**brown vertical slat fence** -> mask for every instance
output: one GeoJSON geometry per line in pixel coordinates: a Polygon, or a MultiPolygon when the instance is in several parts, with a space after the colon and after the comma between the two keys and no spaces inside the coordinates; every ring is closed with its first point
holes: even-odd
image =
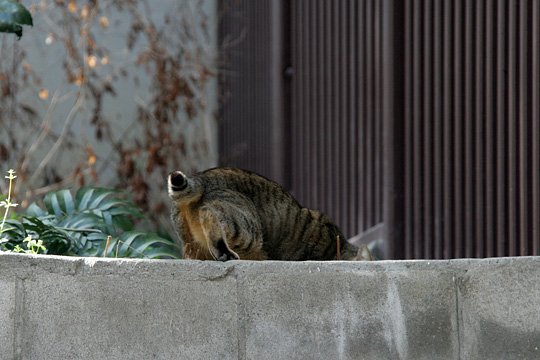
{"type": "MultiPolygon", "coordinates": [[[[268,174],[267,163],[281,164],[286,185],[303,204],[323,210],[336,220],[348,236],[360,241],[385,237],[387,258],[438,258],[540,255],[540,2],[532,0],[395,0],[294,0],[282,2],[287,26],[281,25],[286,56],[280,58],[282,68],[289,77],[283,82],[284,106],[280,107],[285,121],[269,120],[276,98],[264,105],[268,84],[275,80],[264,69],[271,58],[262,36],[273,25],[263,9],[270,1],[238,1],[236,6],[251,7],[245,16],[251,27],[251,44],[244,44],[235,65],[239,76],[228,107],[224,107],[221,146],[225,160],[239,139],[246,139],[249,154],[237,161],[222,161],[268,174]],[[280,126],[287,140],[268,145],[264,136],[280,126]],[[249,62],[249,54],[268,54],[255,65],[249,62]],[[280,162],[270,160],[278,145],[284,155],[280,162]],[[251,132],[264,135],[253,142],[251,132]]],[[[222,27],[222,32],[234,30],[222,27]]]]}
{"type": "Polygon", "coordinates": [[[406,101],[404,116],[406,127],[405,159],[406,177],[404,258],[451,258],[538,254],[540,215],[538,211],[540,187],[538,179],[540,156],[538,143],[539,135],[539,41],[540,28],[538,1],[430,1],[410,0],[405,3],[405,95],[406,101]]]}
{"type": "Polygon", "coordinates": [[[284,164],[282,155],[286,146],[282,130],[284,118],[282,112],[282,86],[281,69],[276,72],[276,66],[281,66],[281,30],[274,25],[282,22],[281,4],[276,7],[276,2],[271,0],[243,1],[225,0],[219,2],[219,44],[221,48],[221,55],[218,62],[219,70],[221,109],[219,119],[219,151],[222,164],[249,169],[284,183],[283,170],[278,168],[284,164]],[[279,94],[274,90],[279,87],[279,94]]]}
{"type": "Polygon", "coordinates": [[[361,234],[382,222],[382,175],[381,66],[381,4],[376,1],[352,1],[298,0],[291,3],[291,66],[295,71],[292,83],[291,141],[292,145],[291,190],[302,204],[323,210],[338,222],[346,235],[350,237],[361,234]]]}

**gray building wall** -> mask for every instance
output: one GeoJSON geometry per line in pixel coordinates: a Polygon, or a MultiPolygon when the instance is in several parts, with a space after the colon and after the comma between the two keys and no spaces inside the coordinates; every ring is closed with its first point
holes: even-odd
{"type": "MultiPolygon", "coordinates": [[[[5,110],[0,117],[0,144],[9,148],[9,155],[0,157],[0,172],[12,168],[18,170],[16,197],[20,203],[53,188],[68,187],[78,183],[81,177],[74,176],[79,166],[87,185],[116,186],[133,180],[118,170],[127,159],[120,154],[128,149],[136,171],[144,173],[143,179],[148,186],[147,202],[154,206],[160,201],[167,202],[164,176],[170,171],[178,168],[189,172],[217,165],[217,79],[215,75],[218,43],[217,34],[217,5],[215,0],[183,1],[160,1],[158,5],[140,2],[105,1],[92,3],[76,2],[56,2],[47,0],[24,2],[33,14],[34,26],[26,28],[20,41],[6,34],[0,36],[0,86],[13,86],[11,96],[0,99],[0,109],[5,110]],[[168,134],[172,140],[158,139],[148,145],[145,135],[162,125],[154,115],[156,97],[166,97],[175,90],[173,81],[170,92],[160,93],[156,88],[157,64],[153,57],[166,53],[176,62],[175,69],[180,76],[193,82],[189,85],[194,92],[196,115],[190,115],[185,104],[186,96],[176,98],[180,110],[167,119],[168,134]],[[136,26],[151,26],[157,34],[162,52],[151,48],[152,40],[136,26]],[[103,90],[107,82],[115,93],[105,91],[98,103],[92,92],[97,88],[103,90]],[[67,69],[84,71],[84,80],[69,77],[67,69]],[[158,162],[151,159],[151,145],[159,152],[158,162]],[[9,85],[2,76],[2,71],[11,72],[9,85]],[[150,119],[146,124],[139,119],[146,110],[150,119]],[[172,147],[166,144],[181,139],[182,146],[172,147]],[[101,132],[97,130],[101,121],[106,123],[101,132]],[[68,39],[72,39],[73,54],[68,45],[68,39]],[[94,118],[99,107],[100,119],[94,118]],[[7,109],[14,109],[13,114],[8,114],[7,109]],[[90,37],[80,36],[89,31],[90,37]],[[81,62],[74,64],[74,56],[81,62]]],[[[0,182],[0,193],[7,193],[6,184],[0,182]]]]}

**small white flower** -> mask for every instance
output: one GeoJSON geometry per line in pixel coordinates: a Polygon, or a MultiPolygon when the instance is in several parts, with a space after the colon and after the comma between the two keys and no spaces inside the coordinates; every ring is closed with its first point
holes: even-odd
{"type": "Polygon", "coordinates": [[[11,168],[8,172],[9,175],[4,177],[7,179],[10,179],[11,180],[16,178],[15,174],[16,172],[12,169],[11,168]]]}
{"type": "Polygon", "coordinates": [[[5,201],[0,201],[0,207],[8,208],[11,207],[15,207],[19,205],[18,203],[13,203],[5,201]]]}

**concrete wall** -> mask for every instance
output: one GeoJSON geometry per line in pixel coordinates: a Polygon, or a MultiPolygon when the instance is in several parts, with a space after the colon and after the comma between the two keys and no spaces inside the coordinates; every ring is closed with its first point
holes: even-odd
{"type": "Polygon", "coordinates": [[[227,262],[125,260],[0,254],[0,358],[5,359],[381,359],[540,359],[540,258],[511,258],[480,260],[431,261],[333,262],[227,262]]]}

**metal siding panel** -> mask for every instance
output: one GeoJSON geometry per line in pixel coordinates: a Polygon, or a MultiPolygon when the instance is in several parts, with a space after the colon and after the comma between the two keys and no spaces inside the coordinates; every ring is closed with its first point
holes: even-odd
{"type": "Polygon", "coordinates": [[[484,138],[485,98],[484,90],[485,62],[485,44],[484,1],[476,1],[476,9],[475,66],[475,79],[474,81],[476,90],[475,101],[475,136],[474,140],[475,172],[474,190],[475,194],[475,206],[473,215],[474,225],[473,223],[475,249],[474,256],[479,257],[485,256],[485,239],[484,230],[486,214],[485,209],[484,189],[486,185],[485,169],[484,138]]]}
{"type": "MultiPolygon", "coordinates": [[[[306,151],[312,154],[311,157],[315,159],[315,155],[312,151],[310,139],[311,137],[311,128],[314,119],[313,112],[316,111],[314,104],[313,64],[315,58],[312,53],[312,48],[311,43],[314,37],[312,30],[314,18],[311,14],[311,2],[306,0],[300,0],[302,5],[300,8],[301,12],[297,16],[302,18],[302,32],[301,43],[297,49],[290,49],[293,53],[297,51],[302,58],[302,69],[294,69],[298,76],[292,80],[297,82],[301,93],[302,103],[298,106],[302,106],[302,117],[298,120],[298,131],[297,138],[299,139],[297,159],[298,159],[298,176],[292,180],[293,187],[298,189],[298,199],[302,205],[307,206],[311,198],[310,190],[315,187],[313,175],[311,174],[312,168],[311,162],[305,160],[306,151]]],[[[292,26],[298,25],[296,18],[291,18],[292,26]]]]}
{"type": "Polygon", "coordinates": [[[306,67],[302,90],[305,94],[306,115],[302,120],[301,126],[303,138],[302,147],[300,150],[300,160],[302,164],[302,172],[297,180],[302,188],[302,204],[305,206],[313,206],[316,202],[316,190],[320,186],[316,174],[319,160],[317,150],[316,127],[317,123],[318,103],[318,80],[317,73],[318,57],[316,44],[318,40],[317,33],[318,26],[316,15],[316,5],[311,1],[304,1],[305,14],[300,14],[300,16],[307,16],[308,20],[306,23],[307,27],[304,34],[304,42],[301,47],[306,59],[306,67]],[[312,161],[308,161],[306,157],[309,153],[311,157],[312,161]]]}
{"type": "Polygon", "coordinates": [[[341,95],[340,73],[341,69],[340,58],[340,39],[341,41],[340,26],[341,21],[340,16],[339,5],[341,1],[334,0],[331,16],[331,29],[332,27],[331,38],[332,48],[330,52],[331,56],[331,67],[330,72],[332,80],[330,102],[331,100],[331,116],[325,120],[329,125],[330,131],[328,138],[329,167],[327,171],[329,176],[328,179],[330,192],[328,205],[332,210],[331,218],[341,219],[342,217],[339,200],[340,198],[339,171],[341,160],[339,155],[339,151],[341,146],[340,139],[340,130],[343,125],[341,110],[339,104],[341,95]]]}
{"type": "Polygon", "coordinates": [[[365,20],[366,24],[365,40],[366,42],[366,82],[368,89],[366,92],[366,108],[367,112],[365,120],[365,131],[364,135],[365,139],[364,146],[365,172],[365,180],[366,184],[364,192],[364,197],[366,205],[366,214],[365,214],[367,226],[373,224],[373,191],[372,193],[374,178],[373,163],[371,155],[371,150],[373,147],[373,129],[374,107],[374,60],[373,43],[374,39],[373,26],[373,0],[366,0],[365,20]]]}
{"type": "Polygon", "coordinates": [[[474,64],[473,51],[474,45],[473,30],[474,26],[473,21],[473,2],[469,1],[465,1],[465,23],[464,36],[465,40],[464,69],[464,131],[464,139],[465,143],[464,156],[464,172],[463,176],[464,182],[464,198],[465,198],[463,211],[464,223],[464,251],[463,255],[468,258],[472,257],[474,252],[473,235],[474,208],[475,206],[473,198],[474,170],[473,136],[474,132],[474,123],[475,119],[474,108],[475,99],[473,78],[474,80],[474,64]]]}
{"type": "Polygon", "coordinates": [[[306,74],[308,67],[308,58],[305,54],[305,49],[303,46],[307,41],[306,37],[309,17],[300,15],[305,13],[305,0],[293,1],[293,8],[291,18],[296,21],[296,26],[292,26],[293,31],[296,35],[293,40],[291,52],[292,52],[294,76],[292,80],[292,97],[293,117],[290,122],[292,134],[292,153],[293,161],[291,169],[292,173],[292,188],[294,196],[300,199],[305,199],[304,186],[299,186],[298,180],[305,171],[302,159],[302,149],[306,147],[304,143],[305,135],[302,125],[310,108],[307,105],[305,90],[308,77],[306,74]],[[294,52],[292,49],[298,49],[294,52]]]}
{"type": "MultiPolygon", "coordinates": [[[[464,238],[463,205],[462,207],[464,190],[463,183],[463,151],[464,147],[463,140],[464,136],[463,131],[463,91],[462,87],[463,79],[463,33],[462,28],[454,24],[454,79],[453,77],[454,90],[453,94],[454,98],[454,156],[453,160],[454,166],[454,224],[455,228],[454,237],[454,256],[458,257],[462,257],[464,253],[463,238],[464,238]]],[[[458,0],[455,4],[454,11],[454,20],[464,18],[462,7],[462,1],[458,0]]]]}
{"type": "Polygon", "coordinates": [[[312,100],[311,107],[313,110],[310,117],[304,120],[310,124],[310,134],[309,141],[311,149],[310,154],[313,158],[313,161],[308,161],[307,154],[303,153],[303,160],[310,165],[309,177],[313,180],[312,185],[305,191],[309,191],[309,201],[304,205],[316,207],[320,207],[320,195],[322,190],[323,184],[319,169],[323,167],[320,152],[322,145],[319,138],[320,130],[320,119],[324,110],[323,96],[324,98],[323,89],[321,63],[323,56],[323,39],[321,35],[322,23],[321,19],[322,14],[319,8],[322,5],[320,0],[316,3],[310,1],[310,15],[312,19],[310,36],[313,38],[310,44],[313,53],[310,57],[312,66],[310,76],[312,80],[308,91],[312,93],[312,100]]]}
{"type": "Polygon", "coordinates": [[[532,240],[533,238],[532,251],[532,255],[540,255],[540,2],[533,0],[532,19],[532,45],[531,49],[532,55],[532,69],[531,80],[532,84],[531,95],[531,104],[532,140],[532,191],[531,195],[532,211],[532,240]]]}
{"type": "Polygon", "coordinates": [[[361,184],[361,180],[357,155],[357,145],[360,140],[356,137],[357,129],[357,125],[360,120],[358,111],[357,96],[357,68],[359,67],[357,42],[359,34],[357,16],[356,18],[358,1],[350,0],[348,12],[348,29],[349,39],[348,46],[350,50],[350,55],[348,81],[348,104],[347,102],[349,120],[348,137],[348,167],[349,171],[347,179],[347,187],[350,193],[346,201],[348,205],[347,211],[349,215],[349,235],[354,235],[359,232],[357,227],[356,216],[360,209],[359,205],[356,199],[358,199],[358,188],[361,184]]]}
{"type": "Polygon", "coordinates": [[[506,217],[507,210],[506,205],[506,173],[507,173],[505,157],[507,149],[505,136],[506,110],[506,79],[504,75],[507,71],[505,58],[506,40],[506,24],[505,20],[506,10],[505,8],[506,0],[499,0],[497,4],[497,135],[496,133],[497,141],[496,145],[497,159],[496,161],[497,165],[497,256],[502,256],[506,255],[505,242],[507,236],[506,217]]]}
{"type": "MultiPolygon", "coordinates": [[[[247,121],[248,118],[258,119],[257,114],[257,106],[245,107],[245,112],[250,111],[242,117],[239,117],[235,122],[235,131],[242,135],[242,140],[246,148],[242,149],[241,158],[246,165],[243,165],[255,171],[259,170],[253,167],[248,155],[246,157],[246,150],[248,150],[250,154],[259,154],[258,149],[253,147],[254,130],[252,121],[247,121]],[[248,125],[244,128],[242,127],[240,121],[243,117],[248,125]]],[[[247,26],[246,39],[251,40],[246,42],[245,49],[243,49],[248,56],[242,56],[243,66],[237,70],[244,78],[243,80],[248,84],[254,84],[254,78],[253,73],[255,60],[254,49],[254,44],[257,40],[257,34],[252,31],[252,27],[254,23],[253,18],[253,14],[249,12],[249,4],[242,2],[241,5],[245,14],[250,15],[246,17],[248,23],[247,26]],[[244,75],[241,71],[245,71],[244,75]]],[[[253,87],[250,92],[246,86],[242,91],[248,93],[249,104],[256,104],[256,95],[255,86],[251,85],[253,87]]],[[[234,166],[242,166],[238,165],[234,164],[234,166]]]]}
{"type": "Polygon", "coordinates": [[[228,37],[233,39],[234,45],[224,49],[224,58],[231,71],[220,73],[222,87],[232,95],[226,99],[220,110],[219,135],[220,165],[236,166],[255,171],[272,178],[274,174],[271,164],[274,155],[271,142],[274,123],[271,118],[273,77],[271,76],[272,64],[280,60],[271,50],[271,26],[273,13],[270,9],[270,1],[261,1],[255,6],[253,2],[247,1],[233,2],[227,1],[220,4],[225,11],[220,28],[220,42],[228,37]],[[267,161],[258,161],[263,158],[267,161]]]}
{"type": "Polygon", "coordinates": [[[382,220],[382,215],[383,203],[381,190],[383,181],[382,176],[382,162],[383,144],[382,131],[383,123],[382,94],[383,90],[382,77],[383,70],[382,47],[382,22],[381,13],[382,1],[374,1],[372,9],[373,27],[373,43],[372,41],[373,63],[372,69],[373,75],[373,91],[371,125],[372,152],[371,159],[372,163],[373,179],[371,190],[372,194],[372,215],[370,227],[377,225],[382,220]]]}
{"type": "Polygon", "coordinates": [[[443,22],[442,3],[435,0],[433,10],[433,92],[434,96],[433,103],[433,143],[434,147],[433,168],[433,205],[434,209],[433,214],[433,243],[434,241],[433,257],[437,259],[443,258],[443,181],[444,177],[443,172],[443,166],[444,162],[443,155],[443,143],[444,145],[442,106],[444,94],[443,93],[442,74],[444,73],[443,62],[443,22]]]}
{"type": "MultiPolygon", "coordinates": [[[[306,104],[299,105],[310,109],[302,110],[305,114],[299,129],[310,129],[305,141],[310,150],[303,153],[307,160],[306,171],[299,172],[298,177],[302,178],[309,177],[308,185],[303,187],[311,190],[309,196],[297,196],[308,206],[322,209],[340,224],[345,233],[352,235],[364,231],[380,222],[382,217],[382,172],[381,73],[381,3],[372,0],[359,2],[343,1],[306,2],[302,5],[310,8],[303,10],[310,23],[310,34],[307,44],[299,45],[308,48],[305,62],[311,79],[306,86],[301,79],[294,79],[302,85],[293,86],[294,91],[304,91],[309,98],[306,104]],[[349,105],[349,99],[359,99],[349,105]],[[310,86],[308,90],[297,88],[310,86]],[[351,47],[354,41],[357,47],[351,47]],[[359,187],[356,181],[362,181],[359,187]],[[355,200],[350,204],[351,197],[355,200]],[[353,214],[349,209],[355,209],[353,214]]],[[[294,189],[300,188],[301,179],[293,178],[294,189]]],[[[298,77],[304,72],[297,70],[298,77]]],[[[296,26],[293,17],[291,26],[296,26]]]]}
{"type": "Polygon", "coordinates": [[[444,89],[444,113],[443,117],[444,127],[444,171],[444,221],[444,258],[450,258],[453,256],[454,228],[454,207],[453,194],[454,190],[453,183],[453,132],[454,110],[454,90],[452,81],[454,73],[454,57],[452,56],[454,52],[453,9],[451,1],[444,1],[444,39],[443,43],[444,61],[444,71],[443,75],[444,89]]]}
{"type": "MultiPolygon", "coordinates": [[[[298,158],[299,165],[298,167],[300,171],[296,180],[299,198],[302,203],[307,205],[311,199],[310,191],[316,186],[310,165],[311,162],[306,161],[305,156],[306,150],[311,152],[311,142],[309,140],[312,134],[313,121],[315,120],[314,114],[314,107],[315,103],[313,99],[314,95],[313,92],[315,88],[313,72],[314,72],[314,63],[316,56],[311,55],[311,42],[315,40],[312,32],[314,19],[310,11],[311,4],[310,1],[303,0],[303,14],[298,15],[305,18],[302,37],[302,43],[298,52],[302,54],[304,67],[299,75],[303,78],[296,80],[300,83],[303,102],[301,105],[303,108],[303,115],[299,122],[299,136],[302,141],[299,141],[298,158]]],[[[317,160],[313,151],[312,156],[317,160]]]]}
{"type": "Polygon", "coordinates": [[[485,215],[486,219],[485,224],[485,251],[483,256],[490,257],[495,256],[496,226],[496,193],[495,188],[496,184],[495,161],[495,147],[494,143],[495,133],[495,124],[496,118],[494,110],[495,106],[495,82],[497,77],[494,59],[496,55],[495,50],[495,12],[494,0],[487,0],[485,8],[485,58],[486,62],[485,69],[485,81],[483,85],[485,88],[485,134],[485,173],[486,179],[485,192],[485,215]]]}
{"type": "MultiPolygon", "coordinates": [[[[306,206],[319,208],[335,219],[349,236],[364,232],[383,220],[383,146],[384,78],[390,62],[403,73],[403,107],[398,114],[404,120],[403,179],[404,258],[417,258],[538,254],[540,250],[540,54],[540,5],[537,1],[480,0],[473,2],[465,0],[406,0],[403,5],[402,23],[394,31],[403,31],[404,53],[390,59],[384,58],[383,27],[386,7],[378,0],[350,0],[316,1],[296,0],[292,2],[291,33],[293,66],[291,127],[292,185],[295,195],[306,206]]],[[[246,164],[261,172],[269,172],[269,161],[260,161],[272,155],[268,132],[272,130],[266,119],[273,109],[264,88],[252,89],[244,84],[271,82],[270,74],[265,70],[271,63],[263,44],[268,41],[272,22],[266,13],[270,2],[239,2],[238,11],[251,14],[244,55],[235,59],[233,70],[238,69],[243,77],[231,80],[231,88],[244,100],[223,107],[220,147],[223,156],[235,164],[246,164]],[[248,143],[249,151],[235,158],[235,144],[248,143]],[[238,106],[246,103],[260,106],[238,106]]],[[[240,32],[245,23],[229,21],[220,31],[240,32]]]]}
{"type": "Polygon", "coordinates": [[[324,65],[323,69],[324,83],[324,94],[323,101],[325,105],[325,111],[320,119],[321,123],[321,130],[319,134],[323,145],[321,148],[321,157],[324,158],[322,171],[317,175],[321,176],[324,182],[323,187],[321,206],[326,209],[332,209],[332,196],[333,190],[331,185],[332,155],[331,141],[332,131],[332,125],[333,105],[334,97],[332,92],[333,76],[333,46],[334,44],[332,23],[333,17],[333,12],[332,1],[325,1],[326,6],[324,16],[323,35],[325,39],[324,44],[324,65]]]}
{"type": "Polygon", "coordinates": [[[314,194],[314,199],[308,206],[312,206],[318,208],[322,208],[323,204],[324,188],[324,181],[323,172],[325,168],[325,164],[322,151],[325,145],[320,138],[325,131],[323,119],[326,110],[325,97],[325,77],[323,65],[323,61],[325,57],[325,40],[324,15],[325,11],[324,6],[324,1],[319,0],[317,6],[312,9],[315,22],[312,34],[317,34],[315,37],[318,44],[312,44],[313,48],[317,50],[317,54],[314,58],[316,71],[313,75],[315,80],[315,85],[313,91],[317,92],[314,106],[318,109],[313,115],[313,123],[311,136],[310,138],[316,158],[313,164],[315,165],[311,175],[315,180],[314,188],[311,188],[314,194]]]}
{"type": "Polygon", "coordinates": [[[413,37],[412,4],[412,0],[405,2],[404,39],[405,44],[404,57],[404,77],[405,87],[404,96],[405,146],[404,167],[405,175],[404,179],[405,183],[404,192],[404,213],[405,229],[404,234],[405,238],[404,251],[404,256],[407,260],[413,257],[414,232],[413,195],[413,176],[412,165],[413,161],[412,140],[412,126],[413,98],[414,98],[412,85],[413,59],[412,41],[413,37]]]}
{"type": "MultiPolygon", "coordinates": [[[[377,1],[374,14],[374,18],[376,21],[376,31],[374,51],[377,57],[375,64],[376,86],[376,115],[374,119],[376,131],[375,134],[375,152],[374,156],[375,166],[375,181],[373,191],[375,195],[374,205],[375,207],[374,211],[375,215],[371,227],[375,226],[381,222],[383,218],[383,194],[382,189],[384,181],[383,176],[383,112],[383,72],[388,71],[383,68],[384,61],[382,52],[383,46],[383,15],[382,11],[383,1],[377,1]]],[[[384,16],[391,16],[391,14],[387,14],[384,16]]]]}
{"type": "MultiPolygon", "coordinates": [[[[333,56],[333,70],[334,74],[333,78],[333,115],[330,120],[334,125],[332,135],[330,139],[332,152],[331,172],[333,175],[331,179],[333,194],[332,199],[333,217],[340,219],[344,219],[346,215],[342,211],[342,194],[345,190],[341,185],[343,180],[341,174],[342,170],[344,166],[343,161],[347,159],[341,156],[345,144],[341,141],[342,130],[345,126],[344,116],[343,113],[344,109],[341,105],[344,94],[343,89],[344,85],[342,78],[343,66],[341,62],[345,60],[342,51],[342,43],[345,37],[341,30],[344,22],[342,16],[341,5],[344,0],[340,0],[334,2],[333,15],[333,27],[334,31],[333,38],[334,47],[333,56]]],[[[340,222],[343,232],[344,229],[340,222]]]]}
{"type": "Polygon", "coordinates": [[[414,258],[423,258],[422,250],[423,228],[423,204],[421,175],[422,173],[422,141],[421,132],[422,126],[421,101],[423,97],[423,93],[421,85],[421,74],[423,65],[421,57],[422,43],[422,32],[421,30],[422,20],[421,1],[415,0],[413,8],[413,73],[412,78],[413,84],[413,132],[412,136],[413,138],[411,146],[414,146],[412,168],[413,166],[413,202],[414,206],[413,215],[414,231],[413,229],[414,247],[413,254],[414,258]]]}
{"type": "Polygon", "coordinates": [[[350,31],[349,21],[347,9],[349,5],[347,0],[340,2],[340,53],[338,57],[340,61],[340,87],[339,106],[341,114],[341,119],[339,139],[338,143],[333,145],[338,148],[340,161],[337,161],[339,168],[338,176],[339,184],[338,188],[339,192],[338,205],[340,212],[341,226],[345,236],[349,237],[356,234],[351,229],[350,213],[348,211],[348,203],[353,188],[348,186],[351,175],[349,164],[349,157],[351,150],[351,145],[348,140],[349,124],[350,115],[348,104],[349,81],[350,77],[348,64],[352,61],[351,57],[352,53],[348,47],[349,43],[350,31]]]}
{"type": "Polygon", "coordinates": [[[302,126],[303,120],[306,116],[307,106],[304,91],[306,78],[307,60],[303,46],[305,39],[306,28],[308,25],[308,17],[298,15],[305,12],[305,0],[299,0],[291,3],[290,28],[293,35],[290,51],[292,61],[291,70],[291,101],[292,115],[288,122],[290,125],[291,137],[290,135],[291,143],[290,145],[292,162],[291,163],[290,188],[294,196],[298,198],[303,195],[302,187],[298,185],[297,179],[301,176],[302,170],[301,151],[304,139],[302,126]],[[294,49],[300,49],[295,51],[294,49]]]}
{"type": "Polygon", "coordinates": [[[519,188],[518,192],[519,210],[519,230],[518,234],[519,244],[518,255],[529,255],[529,242],[530,232],[528,227],[529,201],[529,183],[530,175],[528,169],[529,135],[528,122],[528,40],[528,33],[527,29],[528,21],[528,11],[527,7],[528,1],[519,3],[519,26],[518,31],[519,45],[519,58],[518,75],[519,89],[518,112],[519,122],[518,120],[519,167],[519,188]]]}
{"type": "Polygon", "coordinates": [[[324,105],[324,109],[319,120],[320,131],[318,136],[322,145],[320,149],[320,156],[322,159],[322,167],[317,175],[321,177],[322,181],[321,191],[320,206],[325,209],[329,209],[331,200],[330,176],[331,162],[331,148],[329,147],[331,144],[329,140],[332,132],[332,125],[330,121],[332,114],[332,103],[333,99],[332,94],[332,51],[333,45],[331,19],[332,21],[332,5],[333,1],[324,1],[324,7],[322,32],[321,36],[324,38],[323,59],[323,65],[321,69],[323,80],[323,91],[324,95],[321,99],[324,105]]]}
{"type": "Polygon", "coordinates": [[[325,160],[322,151],[326,145],[324,141],[323,135],[325,131],[323,118],[326,112],[325,93],[326,79],[324,66],[326,42],[325,33],[324,15],[326,12],[324,5],[324,1],[319,0],[317,7],[317,12],[313,15],[316,20],[316,27],[313,32],[319,44],[317,46],[313,45],[318,51],[316,59],[315,90],[317,94],[315,98],[317,109],[314,119],[315,123],[313,128],[312,147],[316,155],[316,165],[312,176],[316,179],[317,185],[313,189],[315,197],[312,204],[320,209],[323,205],[322,200],[324,197],[325,187],[325,180],[321,169],[325,169],[325,160]]]}
{"type": "Polygon", "coordinates": [[[358,83],[359,81],[357,102],[359,107],[359,114],[357,133],[358,142],[357,147],[359,173],[361,177],[362,181],[358,194],[359,213],[357,214],[358,230],[359,234],[367,228],[365,218],[367,211],[365,196],[366,180],[365,163],[365,153],[364,148],[365,138],[365,124],[367,116],[365,100],[365,96],[367,87],[366,82],[366,46],[365,35],[366,31],[365,24],[365,12],[366,0],[360,0],[358,10],[358,21],[359,25],[358,38],[358,46],[359,52],[358,57],[359,61],[358,72],[358,83]]]}
{"type": "Polygon", "coordinates": [[[373,69],[374,79],[373,118],[373,147],[374,151],[372,156],[374,177],[372,192],[373,196],[373,217],[370,226],[376,225],[382,216],[382,199],[378,190],[382,183],[381,169],[382,163],[381,159],[382,155],[382,109],[381,105],[382,101],[382,74],[383,70],[382,66],[381,49],[381,28],[382,24],[381,17],[381,7],[383,2],[379,0],[374,2],[373,7],[373,27],[374,35],[373,50],[374,58],[373,69]]]}
{"type": "Polygon", "coordinates": [[[508,16],[508,46],[507,50],[508,62],[508,116],[507,120],[508,128],[507,132],[508,140],[508,174],[509,180],[508,189],[508,236],[507,255],[512,256],[517,255],[518,235],[517,221],[518,217],[517,196],[517,189],[518,183],[517,176],[518,172],[517,165],[517,144],[516,140],[517,132],[517,123],[518,119],[517,112],[517,98],[518,90],[517,65],[518,46],[517,35],[517,1],[511,1],[507,3],[509,7],[508,16]]]}
{"type": "Polygon", "coordinates": [[[406,54],[405,36],[403,30],[407,23],[403,16],[408,5],[405,1],[401,2],[390,0],[383,0],[382,5],[381,57],[383,69],[381,73],[382,91],[381,95],[382,117],[382,161],[384,167],[381,174],[384,191],[383,196],[383,213],[381,219],[382,225],[382,235],[386,240],[385,250],[389,256],[396,258],[403,258],[405,247],[403,243],[404,229],[404,192],[406,187],[403,176],[406,166],[404,159],[404,148],[406,144],[403,135],[407,126],[404,122],[404,110],[406,106],[404,97],[405,85],[405,77],[403,69],[403,59],[406,54]]]}
{"type": "Polygon", "coordinates": [[[422,190],[424,199],[423,216],[423,258],[433,258],[433,234],[432,230],[434,214],[433,203],[433,131],[432,127],[433,117],[433,82],[432,84],[433,74],[432,64],[433,56],[433,26],[432,1],[425,1],[423,11],[423,46],[422,50],[423,56],[423,74],[422,85],[424,94],[423,99],[422,110],[423,138],[421,141],[424,145],[422,150],[423,154],[422,173],[417,175],[423,177],[423,185],[422,190]]]}

